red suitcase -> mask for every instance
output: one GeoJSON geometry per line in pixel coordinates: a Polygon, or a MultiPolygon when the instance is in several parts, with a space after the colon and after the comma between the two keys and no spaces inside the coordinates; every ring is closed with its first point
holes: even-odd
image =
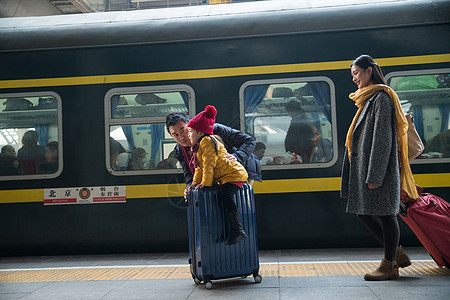
{"type": "Polygon", "coordinates": [[[450,204],[444,200],[434,195],[426,193],[422,193],[417,201],[406,204],[406,213],[399,214],[402,218],[416,235],[420,241],[438,265],[450,268],[450,204]]]}

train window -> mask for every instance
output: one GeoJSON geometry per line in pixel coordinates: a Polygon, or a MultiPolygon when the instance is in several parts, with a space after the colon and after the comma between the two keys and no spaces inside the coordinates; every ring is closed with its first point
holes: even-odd
{"type": "Polygon", "coordinates": [[[165,123],[145,124],[139,124],[116,126],[110,126],[110,164],[113,171],[142,171],[156,169],[176,169],[180,167],[172,151],[175,145],[169,136],[170,140],[164,135],[165,131],[165,123]]]}
{"type": "Polygon", "coordinates": [[[255,137],[257,143],[255,153],[261,160],[261,166],[276,165],[289,165],[293,167],[328,167],[336,161],[335,149],[336,131],[333,122],[334,118],[334,86],[331,80],[322,77],[318,78],[286,79],[248,82],[241,87],[241,109],[244,113],[241,126],[255,137]]]}
{"type": "Polygon", "coordinates": [[[450,125],[449,121],[450,111],[450,69],[436,70],[396,73],[389,74],[386,77],[390,86],[398,93],[403,109],[405,113],[412,112],[413,114],[415,127],[425,146],[424,153],[413,161],[415,163],[423,163],[430,162],[431,159],[446,159],[450,158],[450,125]]]}
{"type": "Polygon", "coordinates": [[[50,92],[45,93],[21,94],[14,94],[0,95],[0,106],[2,109],[0,112],[0,180],[10,180],[12,176],[22,179],[45,178],[53,178],[59,175],[62,169],[61,120],[61,102],[60,98],[57,94],[50,92]]]}
{"type": "Polygon", "coordinates": [[[181,112],[189,115],[194,94],[191,87],[184,85],[175,85],[177,86],[122,88],[110,90],[105,97],[106,101],[107,139],[109,143],[106,148],[108,160],[107,167],[113,175],[121,175],[146,174],[150,172],[171,172],[161,170],[170,169],[180,171],[181,167],[175,157],[173,150],[176,144],[165,128],[165,119],[167,114],[171,112],[181,112]]]}
{"type": "Polygon", "coordinates": [[[111,98],[111,114],[114,119],[122,118],[159,117],[163,116],[164,117],[171,112],[182,112],[188,115],[188,102],[189,98],[188,93],[183,91],[179,92],[158,92],[126,93],[115,95],[111,98]]]}
{"type": "Polygon", "coordinates": [[[397,93],[405,113],[412,112],[414,119],[414,125],[425,146],[423,153],[412,162],[415,163],[424,163],[441,159],[450,158],[450,125],[449,121],[450,111],[450,69],[443,70],[413,71],[412,72],[394,73],[388,74],[386,78],[389,84],[397,93]]]}

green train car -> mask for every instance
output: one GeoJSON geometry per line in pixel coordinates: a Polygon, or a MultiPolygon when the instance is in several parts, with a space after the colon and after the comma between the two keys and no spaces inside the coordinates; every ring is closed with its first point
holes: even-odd
{"type": "MultiPolygon", "coordinates": [[[[259,249],[370,247],[378,246],[354,216],[345,213],[346,200],[339,198],[341,168],[346,133],[357,108],[347,95],[357,89],[350,75],[350,63],[360,54],[370,54],[381,66],[390,85],[398,92],[405,112],[414,112],[416,127],[426,146],[424,153],[411,164],[417,183],[433,194],[450,199],[449,85],[450,63],[450,1],[361,1],[341,0],[332,5],[311,1],[278,1],[62,16],[0,19],[0,147],[8,146],[0,160],[0,256],[113,253],[172,252],[188,250],[187,222],[183,196],[184,182],[181,168],[170,158],[174,143],[163,125],[168,112],[181,111],[192,117],[210,103],[218,109],[217,122],[245,131],[266,147],[261,163],[263,182],[255,184],[259,249]],[[291,119],[286,110],[287,103],[299,103],[307,116],[316,123],[317,142],[311,157],[302,157],[286,150],[285,141],[291,119]],[[140,161],[141,168],[130,167],[132,159],[140,161]]],[[[415,246],[420,243],[401,220],[402,245],[415,246]]]]}

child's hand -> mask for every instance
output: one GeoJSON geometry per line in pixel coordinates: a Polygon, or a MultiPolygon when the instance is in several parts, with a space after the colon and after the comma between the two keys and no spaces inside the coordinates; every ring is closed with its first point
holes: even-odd
{"type": "Polygon", "coordinates": [[[229,153],[226,153],[226,158],[231,161],[237,161],[236,157],[233,155],[229,153]]]}
{"type": "Polygon", "coordinates": [[[206,185],[200,184],[199,184],[195,186],[195,190],[197,190],[202,188],[206,185]]]}

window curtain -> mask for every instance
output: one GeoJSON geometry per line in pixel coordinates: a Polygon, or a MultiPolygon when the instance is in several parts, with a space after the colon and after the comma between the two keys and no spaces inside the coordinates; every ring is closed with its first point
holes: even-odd
{"type": "Polygon", "coordinates": [[[160,147],[164,132],[165,124],[153,124],[149,127],[151,127],[151,158],[156,165],[156,155],[160,147]]]}
{"type": "Polygon", "coordinates": [[[321,81],[317,82],[309,82],[308,85],[314,97],[314,98],[321,108],[328,121],[331,123],[331,112],[330,89],[328,83],[321,81]]]}
{"type": "Polygon", "coordinates": [[[135,145],[132,130],[132,125],[121,125],[122,129],[127,139],[128,144],[130,151],[133,151],[135,149],[135,145]]]}
{"type": "Polygon", "coordinates": [[[120,95],[116,95],[112,97],[111,104],[111,116],[113,119],[116,112],[120,97],[120,95]]]}
{"type": "Polygon", "coordinates": [[[312,113],[311,111],[311,115],[316,124],[317,129],[321,132],[321,128],[320,121],[319,113],[317,111],[313,111],[312,113]]]}
{"type": "Polygon", "coordinates": [[[415,127],[422,141],[425,143],[426,141],[424,137],[423,117],[422,105],[414,105],[411,107],[412,113],[413,111],[414,123],[415,127]]]}
{"type": "MultiPolygon", "coordinates": [[[[264,98],[266,94],[269,87],[269,85],[257,85],[253,86],[249,86],[245,89],[244,94],[244,105],[245,115],[255,112],[257,108],[264,98]]],[[[252,117],[247,117],[245,119],[246,123],[245,125],[247,130],[248,126],[248,123],[251,121],[252,117]]]]}
{"type": "Polygon", "coordinates": [[[181,95],[185,105],[188,113],[186,114],[189,114],[189,97],[187,92],[180,92],[180,96],[181,95]]]}
{"type": "MultiPolygon", "coordinates": [[[[132,130],[132,126],[130,125],[124,125],[122,126],[121,126],[125,136],[126,136],[130,152],[131,151],[133,151],[135,147],[134,139],[133,137],[132,130]]],[[[113,119],[116,112],[120,97],[120,95],[116,95],[112,97],[111,110],[111,115],[113,119]]]]}
{"type": "Polygon", "coordinates": [[[48,133],[49,125],[35,125],[36,132],[39,134],[38,143],[45,148],[48,142],[48,133]]]}
{"type": "Polygon", "coordinates": [[[450,112],[450,105],[448,104],[440,104],[439,106],[438,104],[440,114],[441,116],[441,129],[440,131],[442,132],[448,129],[448,125],[450,112]]]}

